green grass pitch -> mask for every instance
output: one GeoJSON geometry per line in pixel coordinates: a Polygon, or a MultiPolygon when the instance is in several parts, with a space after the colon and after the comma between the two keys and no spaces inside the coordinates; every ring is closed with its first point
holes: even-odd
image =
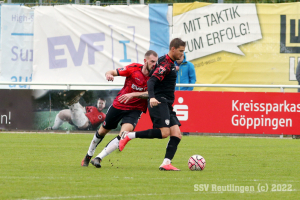
{"type": "MultiPolygon", "coordinates": [[[[198,136],[184,136],[173,160],[174,166],[181,168],[180,172],[159,171],[158,168],[163,160],[168,139],[158,140],[135,139],[129,142],[123,152],[114,152],[103,160],[102,168],[98,169],[92,166],[82,168],[80,164],[87,151],[93,135],[87,134],[18,133],[0,133],[0,200],[13,199],[40,200],[67,199],[183,199],[279,199],[299,199],[300,193],[300,166],[299,162],[300,140],[272,138],[226,137],[198,136]],[[195,154],[201,154],[206,160],[206,168],[202,171],[189,171],[187,164],[188,158],[195,154]],[[206,192],[203,186],[207,187],[206,192]]],[[[116,135],[108,134],[97,148],[96,155],[100,152],[107,143],[116,135]]]]}

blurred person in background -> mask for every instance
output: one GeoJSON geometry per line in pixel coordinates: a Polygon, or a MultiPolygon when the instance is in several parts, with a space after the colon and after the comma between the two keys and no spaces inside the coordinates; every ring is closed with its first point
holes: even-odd
{"type": "MultiPolygon", "coordinates": [[[[195,84],[196,82],[196,77],[194,65],[190,62],[185,60],[187,59],[186,58],[185,53],[184,54],[180,59],[175,61],[176,70],[177,72],[177,76],[176,83],[181,84],[195,84]]],[[[192,91],[193,89],[193,87],[176,87],[175,90],[186,91],[192,91]]],[[[183,135],[189,135],[189,132],[183,132],[183,135]]]]}
{"type": "MultiPolygon", "coordinates": [[[[186,58],[185,53],[184,54],[180,59],[181,60],[176,60],[174,63],[176,67],[177,75],[176,83],[181,84],[195,84],[196,82],[196,77],[194,65],[190,62],[185,60],[187,59],[186,58]]],[[[193,89],[193,87],[176,87],[175,90],[184,91],[192,91],[193,89]]]]}
{"type": "Polygon", "coordinates": [[[106,102],[107,101],[102,98],[98,98],[96,106],[82,106],[79,102],[80,98],[84,95],[85,91],[74,91],[75,96],[65,103],[69,108],[70,109],[64,109],[62,110],[56,115],[55,120],[53,126],[46,128],[46,130],[57,130],[63,123],[67,122],[72,125],[74,125],[77,129],[82,130],[96,130],[101,123],[105,120],[106,115],[102,111],[105,107],[106,102]]]}

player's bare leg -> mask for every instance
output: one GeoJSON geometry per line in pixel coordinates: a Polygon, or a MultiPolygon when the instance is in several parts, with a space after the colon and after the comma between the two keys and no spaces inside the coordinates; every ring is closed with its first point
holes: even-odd
{"type": "Polygon", "coordinates": [[[61,110],[58,114],[58,117],[65,122],[70,122],[71,120],[71,111],[68,109],[63,109],[65,110],[61,110]]]}
{"type": "Polygon", "coordinates": [[[162,136],[163,139],[169,137],[171,132],[169,127],[161,127],[163,128],[158,128],[161,130],[162,136]]]}
{"type": "Polygon", "coordinates": [[[55,130],[59,129],[60,126],[65,122],[70,122],[71,118],[71,111],[69,109],[65,109],[63,110],[62,110],[56,115],[53,126],[49,127],[48,127],[44,130],[55,130]]]}
{"type": "Polygon", "coordinates": [[[122,133],[126,131],[127,132],[132,131],[134,127],[133,126],[133,125],[129,123],[126,123],[122,125],[119,135],[110,141],[102,151],[101,153],[97,155],[95,159],[90,162],[96,167],[99,168],[101,167],[100,163],[103,159],[103,158],[107,156],[111,153],[117,149],[118,149],[119,145],[120,137],[122,133]]]}

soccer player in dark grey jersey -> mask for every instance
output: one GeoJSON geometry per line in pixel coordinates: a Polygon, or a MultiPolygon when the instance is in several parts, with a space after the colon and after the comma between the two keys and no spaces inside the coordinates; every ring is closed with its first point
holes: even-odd
{"type": "Polygon", "coordinates": [[[135,132],[128,132],[124,131],[120,139],[119,148],[121,152],[127,143],[132,139],[137,138],[149,138],[147,139],[157,138],[161,139],[170,136],[170,139],[166,151],[165,158],[159,169],[169,171],[178,171],[180,170],[171,165],[171,161],[176,153],[177,147],[182,137],[179,126],[181,126],[176,114],[173,110],[172,104],[174,103],[174,97],[176,81],[176,69],[174,63],[175,60],[179,60],[183,54],[185,49],[185,42],[178,38],[174,38],[170,43],[169,49],[169,53],[159,58],[152,75],[148,81],[147,85],[148,89],[149,100],[148,107],[151,119],[153,123],[153,129],[143,131],[135,132]]]}

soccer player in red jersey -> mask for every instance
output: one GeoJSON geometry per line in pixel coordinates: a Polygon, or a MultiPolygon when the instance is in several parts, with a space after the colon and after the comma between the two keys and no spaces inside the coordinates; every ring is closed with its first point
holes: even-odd
{"type": "Polygon", "coordinates": [[[183,54],[185,49],[185,42],[178,38],[174,38],[170,43],[168,54],[160,57],[152,75],[148,82],[149,103],[148,107],[151,119],[153,123],[153,129],[135,132],[129,132],[124,131],[119,142],[119,148],[121,152],[130,139],[139,138],[149,139],[156,138],[160,139],[170,137],[167,147],[164,161],[159,168],[160,170],[173,171],[180,171],[170,163],[176,153],[177,147],[180,142],[182,137],[179,126],[181,125],[173,109],[172,105],[174,102],[175,94],[174,96],[177,75],[176,74],[176,68],[174,64],[174,60],[179,60],[183,54]]]}
{"type": "Polygon", "coordinates": [[[103,104],[105,107],[105,100],[101,98],[99,98],[97,104],[97,108],[93,106],[86,106],[85,109],[86,111],[85,116],[89,119],[90,125],[93,130],[97,129],[100,124],[105,120],[106,116],[106,114],[102,112],[101,112],[104,107],[103,108],[103,104]],[[102,108],[100,112],[99,109],[99,108],[102,108]]]}
{"type": "Polygon", "coordinates": [[[105,120],[98,131],[97,130],[90,145],[88,151],[81,164],[83,166],[88,166],[98,144],[102,141],[104,137],[111,129],[115,129],[120,121],[122,120],[121,124],[121,128],[120,135],[110,141],[100,154],[95,157],[91,162],[95,167],[100,168],[102,159],[118,148],[121,133],[124,131],[133,131],[142,113],[147,111],[147,97],[143,99],[141,98],[134,98],[132,97],[140,96],[147,92],[147,81],[150,79],[149,74],[153,67],[156,63],[158,59],[158,54],[154,51],[150,50],[146,52],[144,60],[144,65],[136,63],[133,63],[122,68],[120,68],[106,72],[105,76],[108,81],[113,81],[115,76],[125,76],[126,78],[124,86],[120,91],[107,111],[105,120]]]}
{"type": "Polygon", "coordinates": [[[56,115],[54,123],[52,127],[49,127],[45,129],[48,130],[57,130],[64,122],[68,122],[69,124],[74,125],[77,129],[82,130],[96,130],[98,127],[104,120],[106,116],[102,111],[105,107],[106,102],[107,101],[102,98],[98,98],[96,107],[94,106],[87,106],[83,107],[79,102],[80,97],[86,93],[83,91],[76,96],[76,100],[73,104],[69,105],[69,109],[64,109],[62,110],[56,115]]]}

